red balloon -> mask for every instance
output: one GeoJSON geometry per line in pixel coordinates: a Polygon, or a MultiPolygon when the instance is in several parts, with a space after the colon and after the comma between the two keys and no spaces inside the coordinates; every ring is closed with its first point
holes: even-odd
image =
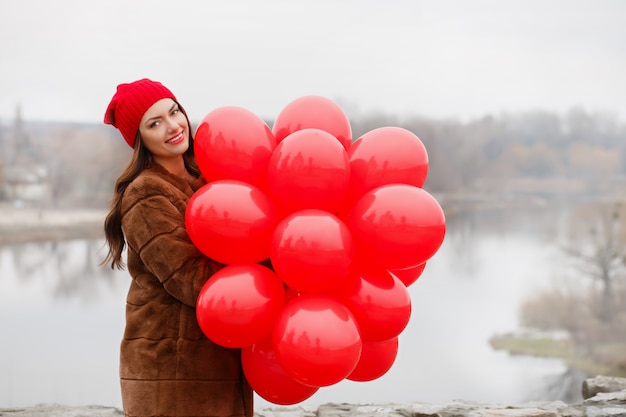
{"type": "Polygon", "coordinates": [[[248,110],[234,106],[224,106],[216,109],[207,114],[199,124],[194,137],[194,151],[199,168],[208,182],[224,179],[232,179],[250,183],[263,189],[267,188],[267,166],[272,153],[276,145],[276,140],[269,127],[263,120],[248,110]]]}
{"type": "Polygon", "coordinates": [[[280,405],[292,405],[308,399],[318,391],[320,387],[314,387],[302,384],[291,377],[287,373],[282,367],[278,361],[273,347],[272,338],[269,337],[264,340],[242,349],[242,365],[244,373],[248,382],[254,391],[262,398],[272,403],[280,405]]]}
{"type": "Polygon", "coordinates": [[[274,151],[268,165],[269,194],[272,200],[285,215],[304,209],[318,209],[333,212],[338,208],[345,198],[348,187],[350,174],[347,152],[335,138],[328,133],[318,129],[303,129],[290,135],[280,142],[274,151]]]}
{"type": "Polygon", "coordinates": [[[250,184],[233,180],[220,180],[205,185],[195,192],[188,204],[185,218],[187,230],[190,238],[197,248],[207,256],[217,261],[225,264],[248,263],[257,263],[269,258],[271,237],[277,223],[277,217],[275,209],[268,197],[258,188],[250,184]]]}
{"type": "Polygon", "coordinates": [[[273,267],[281,279],[290,287],[302,292],[322,292],[330,290],[338,286],[349,274],[352,262],[354,249],[351,234],[347,227],[339,218],[325,211],[311,209],[299,211],[287,217],[279,223],[275,230],[271,244],[270,255],[273,267]]]}
{"type": "Polygon", "coordinates": [[[396,183],[407,184],[422,187],[425,183],[428,171],[428,156],[425,146],[417,136],[408,130],[398,127],[382,127],[365,133],[354,142],[348,151],[351,173],[349,195],[349,200],[354,202],[366,192],[379,186],[396,183]]]}
{"type": "Polygon", "coordinates": [[[384,375],[392,366],[397,356],[399,342],[397,337],[388,340],[379,342],[364,342],[360,359],[354,371],[346,378],[350,380],[362,382],[374,380],[384,375]]]}
{"type": "Polygon", "coordinates": [[[324,97],[311,95],[312,96],[304,96],[292,101],[282,109],[275,121],[272,130],[278,142],[282,141],[286,137],[292,133],[302,129],[312,128],[324,130],[334,136],[347,150],[350,146],[352,141],[352,133],[349,121],[342,109],[334,102],[324,97]]]}
{"type": "Polygon", "coordinates": [[[377,342],[387,340],[397,336],[403,331],[409,321],[411,313],[411,301],[409,292],[401,281],[382,268],[358,271],[354,273],[351,277],[336,293],[338,299],[353,313],[361,332],[363,342],[377,342]]]}
{"type": "Polygon", "coordinates": [[[411,267],[400,269],[393,269],[388,271],[398,278],[403,282],[406,287],[408,287],[414,283],[422,274],[426,266],[426,262],[421,263],[421,264],[411,267]]]}
{"type": "Polygon", "coordinates": [[[272,270],[258,264],[239,264],[226,266],[212,275],[202,288],[197,301],[196,312],[198,324],[205,335],[219,345],[231,348],[239,348],[248,346],[261,340],[271,334],[275,320],[285,301],[285,290],[282,282],[272,270]]]}
{"type": "Polygon", "coordinates": [[[287,302],[302,295],[303,293],[296,289],[288,286],[286,285],[285,291],[286,299],[287,302]]]}
{"type": "Polygon", "coordinates": [[[402,184],[393,184],[376,188],[364,194],[348,212],[346,223],[351,231],[360,258],[383,266],[387,269],[402,269],[423,263],[433,256],[442,244],[446,228],[444,212],[436,200],[426,191],[418,187],[402,184]]]}
{"type": "Polygon", "coordinates": [[[273,333],[273,343],[279,362],[290,376],[305,385],[321,387],[328,386],[341,381],[353,371],[360,358],[362,343],[358,327],[352,314],[347,307],[331,296],[320,294],[305,294],[288,302],[278,316],[273,333]]]}

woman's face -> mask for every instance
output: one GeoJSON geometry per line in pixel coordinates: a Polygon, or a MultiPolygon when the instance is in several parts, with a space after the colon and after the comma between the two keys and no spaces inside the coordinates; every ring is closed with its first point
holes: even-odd
{"type": "Polygon", "coordinates": [[[142,144],[152,153],[154,161],[166,167],[173,161],[178,161],[187,150],[189,146],[189,125],[186,116],[180,109],[178,104],[173,100],[169,98],[164,98],[153,104],[145,113],[140,123],[139,132],[141,136],[142,144]]]}

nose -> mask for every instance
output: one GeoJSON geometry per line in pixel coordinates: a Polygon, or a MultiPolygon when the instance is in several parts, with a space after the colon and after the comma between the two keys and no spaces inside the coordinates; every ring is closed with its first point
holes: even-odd
{"type": "Polygon", "coordinates": [[[167,117],[166,120],[165,120],[168,131],[176,130],[179,128],[179,124],[177,120],[175,118],[171,117],[167,117]]]}

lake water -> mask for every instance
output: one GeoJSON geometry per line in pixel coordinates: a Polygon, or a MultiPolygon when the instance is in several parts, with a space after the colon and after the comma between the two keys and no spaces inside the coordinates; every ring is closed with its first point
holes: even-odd
{"type": "MultiPolygon", "coordinates": [[[[398,356],[391,370],[379,379],[369,382],[346,381],[322,389],[303,404],[314,406],[329,402],[370,403],[395,402],[444,402],[458,399],[494,403],[517,403],[535,400],[554,400],[566,369],[559,360],[517,357],[490,348],[488,341],[493,334],[519,329],[518,309],[521,302],[535,291],[551,283],[563,261],[549,237],[558,221],[549,214],[514,216],[504,212],[449,218],[446,238],[440,250],[429,262],[421,278],[411,286],[412,314],[410,322],[401,335],[398,356]]],[[[118,349],[124,325],[124,305],[129,279],[125,271],[116,272],[96,266],[104,254],[103,241],[76,240],[0,247],[0,407],[26,406],[41,403],[76,405],[95,404],[121,407],[118,378],[118,349]]],[[[256,409],[273,406],[257,397],[256,409]]]]}

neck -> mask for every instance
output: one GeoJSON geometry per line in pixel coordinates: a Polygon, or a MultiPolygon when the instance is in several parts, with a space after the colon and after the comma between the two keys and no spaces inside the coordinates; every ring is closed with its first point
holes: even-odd
{"type": "Polygon", "coordinates": [[[187,175],[187,173],[182,156],[176,158],[155,158],[154,161],[166,169],[168,172],[181,178],[185,178],[187,175]]]}

